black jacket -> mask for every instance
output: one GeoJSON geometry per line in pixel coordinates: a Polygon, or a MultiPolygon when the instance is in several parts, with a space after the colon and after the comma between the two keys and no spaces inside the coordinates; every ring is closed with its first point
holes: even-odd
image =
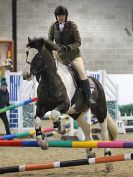
{"type": "Polygon", "coordinates": [[[67,51],[67,56],[66,56],[65,52],[61,57],[62,59],[66,58],[66,57],[71,61],[76,58],[81,57],[79,48],[81,44],[81,40],[79,32],[77,26],[74,22],[70,21],[67,21],[65,24],[63,31],[60,31],[59,28],[59,23],[57,22],[53,23],[50,27],[48,35],[48,39],[52,41],[56,40],[55,41],[55,43],[59,45],[62,44],[60,45],[64,45],[68,47],[69,47],[70,50],[67,51]]]}
{"type": "Polygon", "coordinates": [[[8,90],[4,92],[4,91],[0,89],[0,109],[6,106],[7,106],[11,105],[9,103],[9,94],[8,90]]]}

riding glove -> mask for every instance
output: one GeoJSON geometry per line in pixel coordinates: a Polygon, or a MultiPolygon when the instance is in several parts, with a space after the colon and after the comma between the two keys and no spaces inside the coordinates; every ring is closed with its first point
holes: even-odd
{"type": "Polygon", "coordinates": [[[59,49],[58,50],[58,54],[61,55],[65,52],[67,52],[69,48],[68,46],[61,45],[59,49]]]}

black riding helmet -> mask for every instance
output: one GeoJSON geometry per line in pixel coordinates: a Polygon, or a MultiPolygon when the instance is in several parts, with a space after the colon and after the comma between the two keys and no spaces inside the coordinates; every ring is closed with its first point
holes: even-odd
{"type": "Polygon", "coordinates": [[[66,7],[62,6],[58,6],[58,8],[57,6],[54,12],[56,19],[57,17],[57,15],[66,15],[66,19],[67,19],[68,13],[68,11],[66,7]]]}

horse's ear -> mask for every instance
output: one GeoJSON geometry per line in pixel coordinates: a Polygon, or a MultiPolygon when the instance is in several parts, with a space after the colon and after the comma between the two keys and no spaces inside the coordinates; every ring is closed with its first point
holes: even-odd
{"type": "Polygon", "coordinates": [[[32,40],[31,40],[29,36],[28,37],[28,42],[26,46],[27,47],[29,47],[32,40]]]}
{"type": "Polygon", "coordinates": [[[30,44],[31,40],[30,37],[28,35],[28,41],[30,44]]]}

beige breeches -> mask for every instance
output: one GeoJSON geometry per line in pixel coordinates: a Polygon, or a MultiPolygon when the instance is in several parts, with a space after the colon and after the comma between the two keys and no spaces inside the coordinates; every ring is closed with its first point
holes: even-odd
{"type": "Polygon", "coordinates": [[[73,60],[72,59],[72,63],[77,71],[81,80],[86,80],[87,78],[87,76],[84,69],[83,59],[80,57],[77,58],[73,60]]]}

